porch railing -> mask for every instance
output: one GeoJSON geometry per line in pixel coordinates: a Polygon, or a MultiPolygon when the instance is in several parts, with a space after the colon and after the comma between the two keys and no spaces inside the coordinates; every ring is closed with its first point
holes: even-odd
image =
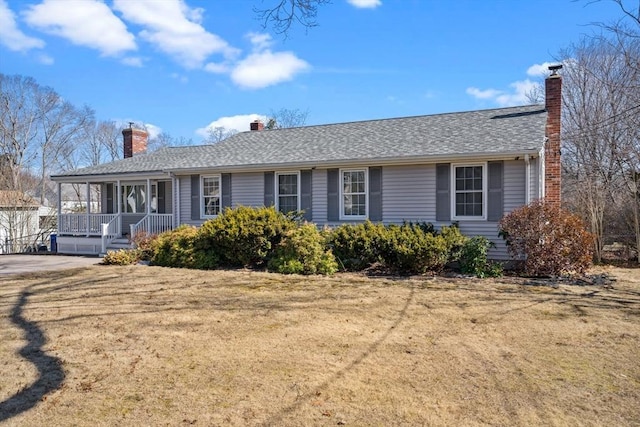
{"type": "Polygon", "coordinates": [[[102,230],[101,236],[102,240],[102,254],[106,253],[108,245],[120,235],[121,231],[121,215],[117,215],[107,223],[103,223],[101,226],[102,230]]]}
{"type": "Polygon", "coordinates": [[[153,235],[168,231],[173,229],[173,214],[148,214],[136,224],[131,224],[130,229],[130,238],[133,240],[138,233],[144,232],[153,235]]]}
{"type": "Polygon", "coordinates": [[[58,234],[63,235],[74,235],[97,236],[102,236],[102,224],[110,224],[115,218],[119,218],[119,214],[81,214],[61,214],[58,219],[59,220],[58,229],[58,234]]]}

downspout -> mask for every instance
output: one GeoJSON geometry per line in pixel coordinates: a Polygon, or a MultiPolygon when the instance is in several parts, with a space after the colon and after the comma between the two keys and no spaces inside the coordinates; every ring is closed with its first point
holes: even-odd
{"type": "Polygon", "coordinates": [[[545,166],[545,150],[548,139],[546,136],[544,139],[543,147],[540,152],[539,163],[539,176],[538,180],[539,184],[538,194],[540,199],[544,199],[545,195],[546,178],[545,173],[546,173],[545,166]]]}
{"type": "Polygon", "coordinates": [[[525,202],[528,206],[531,200],[530,189],[531,182],[530,184],[530,158],[529,154],[525,154],[524,156],[525,166],[525,202]]]}

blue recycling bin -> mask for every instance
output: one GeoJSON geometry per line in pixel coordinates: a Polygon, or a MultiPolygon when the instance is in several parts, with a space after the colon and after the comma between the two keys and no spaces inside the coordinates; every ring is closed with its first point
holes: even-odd
{"type": "Polygon", "coordinates": [[[57,252],[57,235],[55,234],[51,234],[50,237],[50,246],[51,252],[57,252]]]}

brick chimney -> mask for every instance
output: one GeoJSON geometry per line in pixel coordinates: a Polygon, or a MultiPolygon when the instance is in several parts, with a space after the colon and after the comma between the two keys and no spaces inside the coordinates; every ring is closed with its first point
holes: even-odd
{"type": "Polygon", "coordinates": [[[261,120],[257,119],[250,123],[250,130],[253,131],[262,131],[264,128],[264,124],[261,120]]]}
{"type": "Polygon", "coordinates": [[[131,122],[129,128],[123,129],[122,134],[123,134],[124,150],[124,158],[128,158],[136,155],[145,153],[147,149],[147,145],[148,133],[144,130],[140,129],[136,129],[132,127],[132,123],[131,122]]]}
{"type": "Polygon", "coordinates": [[[562,77],[557,73],[562,67],[562,65],[553,65],[548,67],[552,74],[545,81],[545,108],[547,112],[545,156],[545,202],[553,204],[559,207],[561,202],[561,137],[562,77]]]}

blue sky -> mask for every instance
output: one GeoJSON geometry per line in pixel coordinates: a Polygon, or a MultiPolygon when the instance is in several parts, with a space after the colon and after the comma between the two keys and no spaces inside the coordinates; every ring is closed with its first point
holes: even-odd
{"type": "Polygon", "coordinates": [[[524,92],[539,79],[546,63],[557,61],[559,51],[598,29],[590,24],[598,21],[609,22],[622,16],[613,1],[525,0],[336,0],[318,9],[318,26],[307,30],[295,26],[286,38],[263,26],[252,9],[277,3],[273,0],[0,0],[0,72],[34,77],[41,85],[48,85],[77,106],[90,105],[100,120],[134,121],[148,125],[153,132],[162,131],[200,143],[208,125],[248,130],[250,119],[283,108],[308,110],[307,125],[480,109],[525,104],[524,92]]]}

